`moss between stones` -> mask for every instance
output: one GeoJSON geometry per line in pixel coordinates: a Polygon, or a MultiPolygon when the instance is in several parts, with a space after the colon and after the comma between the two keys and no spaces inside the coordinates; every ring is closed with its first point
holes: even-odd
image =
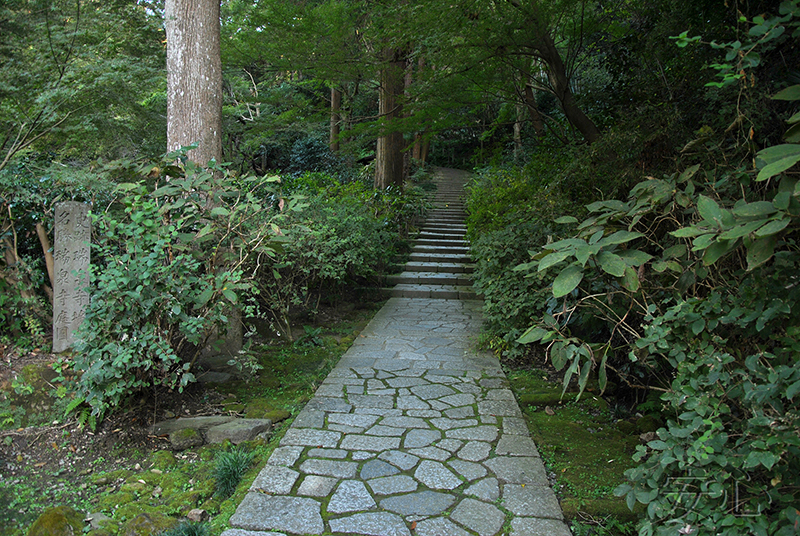
{"type": "Polygon", "coordinates": [[[660,428],[662,424],[657,418],[650,415],[646,415],[636,420],[636,426],[637,430],[641,433],[655,432],[660,428]]]}
{"type": "Polygon", "coordinates": [[[632,435],[637,434],[638,430],[635,424],[629,421],[619,421],[616,425],[618,430],[622,433],[626,435],[632,435]]]}
{"type": "Polygon", "coordinates": [[[590,499],[580,500],[573,498],[567,498],[561,501],[562,510],[566,519],[572,519],[578,517],[579,512],[598,518],[603,518],[611,516],[622,522],[629,522],[637,520],[643,508],[636,508],[633,512],[629,509],[624,501],[613,499],[590,499]]]}
{"type": "Polygon", "coordinates": [[[154,452],[149,459],[151,469],[156,469],[164,471],[176,465],[177,464],[177,460],[172,452],[165,450],[154,452]]]}
{"type": "Polygon", "coordinates": [[[574,400],[577,395],[574,393],[565,393],[562,399],[561,390],[551,390],[553,391],[538,392],[522,394],[518,396],[518,400],[521,406],[531,406],[535,407],[550,406],[555,406],[574,400]]]}
{"type": "Polygon", "coordinates": [[[269,419],[274,423],[281,422],[291,417],[291,413],[288,411],[280,409],[276,409],[271,411],[264,414],[263,418],[269,419]]]}
{"type": "Polygon", "coordinates": [[[84,516],[68,506],[59,506],[47,510],[34,522],[27,532],[27,536],[71,536],[82,532],[84,525],[84,516]]]}
{"type": "Polygon", "coordinates": [[[117,508],[136,500],[136,496],[131,492],[117,492],[101,497],[97,503],[97,508],[101,511],[108,513],[112,513],[117,508]]]}
{"type": "Polygon", "coordinates": [[[274,411],[274,409],[266,399],[254,399],[249,402],[246,407],[245,414],[246,418],[264,418],[267,413],[274,411]]]}

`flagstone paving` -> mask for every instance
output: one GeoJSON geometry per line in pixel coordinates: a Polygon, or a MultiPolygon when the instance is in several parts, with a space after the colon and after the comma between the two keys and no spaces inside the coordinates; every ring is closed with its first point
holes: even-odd
{"type": "Polygon", "coordinates": [[[223,536],[357,535],[370,536],[570,536],[557,500],[550,487],[542,461],[498,361],[491,354],[474,350],[473,337],[480,331],[482,301],[470,300],[394,297],[379,311],[297,417],[240,504],[223,536]]]}

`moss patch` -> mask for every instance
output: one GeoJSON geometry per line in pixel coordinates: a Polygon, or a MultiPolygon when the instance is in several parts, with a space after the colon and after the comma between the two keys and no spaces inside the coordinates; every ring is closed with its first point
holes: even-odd
{"type": "Polygon", "coordinates": [[[83,516],[72,508],[65,506],[59,506],[45,511],[33,524],[28,531],[27,536],[70,536],[74,534],[80,534],[84,526],[83,516]]]}
{"type": "Polygon", "coordinates": [[[586,393],[577,401],[571,396],[569,401],[558,403],[562,385],[546,381],[541,372],[520,370],[507,373],[511,386],[518,398],[532,436],[549,471],[556,474],[555,490],[561,500],[566,519],[573,519],[580,512],[603,516],[614,515],[621,521],[629,520],[631,515],[623,499],[613,496],[613,490],[625,480],[624,471],[635,465],[631,458],[639,439],[622,431],[611,416],[606,401],[594,394],[586,393]],[[542,406],[549,406],[554,415],[547,414],[542,406]]]}

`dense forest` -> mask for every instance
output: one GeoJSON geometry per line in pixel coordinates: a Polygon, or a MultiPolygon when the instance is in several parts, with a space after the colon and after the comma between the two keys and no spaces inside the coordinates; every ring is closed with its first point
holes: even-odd
{"type": "Polygon", "coordinates": [[[508,366],[555,368],[567,387],[613,393],[623,404],[644,404],[663,425],[652,440],[639,446],[618,494],[640,513],[639,534],[789,535],[800,532],[800,285],[800,189],[796,164],[800,161],[800,1],[687,0],[464,0],[222,0],[165,0],[6,0],[0,7],[0,344],[5,356],[49,345],[53,311],[52,249],[55,202],[74,200],[90,203],[93,222],[92,298],[71,360],[60,364],[79,377],[68,397],[67,412],[92,427],[134,393],[154,385],[180,389],[194,381],[193,367],[203,348],[226,331],[230,318],[260,319],[287,340],[295,340],[291,318],[328,300],[343,299],[354,288],[377,287],[426,207],[426,176],[433,165],[470,170],[467,225],[486,322],[480,342],[508,366]],[[181,25],[187,12],[210,31],[199,35],[181,25]],[[681,499],[691,486],[691,504],[681,499]]]}

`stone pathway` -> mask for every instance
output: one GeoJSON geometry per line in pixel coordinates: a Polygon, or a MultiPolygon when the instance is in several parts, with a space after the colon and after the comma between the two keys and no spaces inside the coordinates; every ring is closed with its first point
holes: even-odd
{"type": "Polygon", "coordinates": [[[376,315],[294,421],[229,522],[232,527],[222,536],[307,535],[421,536],[571,536],[550,486],[541,460],[499,363],[491,354],[474,352],[472,337],[481,331],[481,302],[476,300],[393,297],[376,315]]]}

